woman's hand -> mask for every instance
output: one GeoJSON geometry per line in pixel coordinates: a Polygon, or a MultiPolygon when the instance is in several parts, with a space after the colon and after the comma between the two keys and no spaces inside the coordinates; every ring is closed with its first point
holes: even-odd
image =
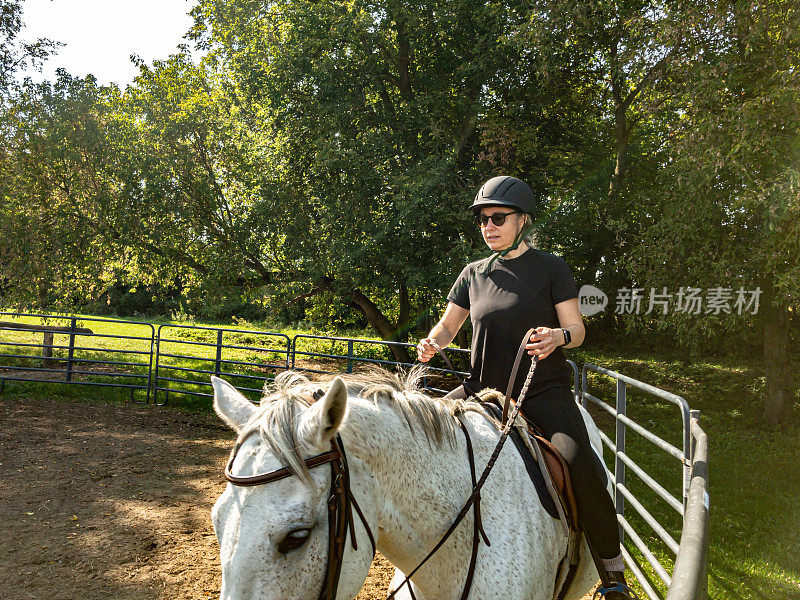
{"type": "Polygon", "coordinates": [[[545,358],[551,354],[557,347],[564,343],[563,332],[559,329],[553,329],[545,327],[537,327],[534,334],[532,334],[529,343],[525,345],[528,354],[537,356],[540,360],[545,358]]]}
{"type": "Polygon", "coordinates": [[[419,341],[416,348],[417,350],[417,357],[420,362],[428,362],[437,352],[433,338],[428,337],[419,341]]]}

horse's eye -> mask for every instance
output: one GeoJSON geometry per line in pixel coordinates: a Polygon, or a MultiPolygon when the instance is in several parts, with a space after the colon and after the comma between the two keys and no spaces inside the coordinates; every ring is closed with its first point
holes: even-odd
{"type": "Polygon", "coordinates": [[[278,553],[285,554],[302,546],[308,541],[311,531],[309,528],[301,528],[289,532],[277,545],[278,553]]]}

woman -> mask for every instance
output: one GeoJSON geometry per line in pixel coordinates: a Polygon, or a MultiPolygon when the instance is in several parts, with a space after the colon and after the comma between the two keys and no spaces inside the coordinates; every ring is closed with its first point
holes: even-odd
{"type": "MultiPolygon", "coordinates": [[[[489,258],[474,262],[464,268],[449,293],[447,307],[442,318],[417,346],[418,360],[428,362],[436,352],[436,346],[443,348],[450,344],[468,315],[472,322],[471,373],[465,384],[474,392],[487,387],[505,391],[520,340],[531,327],[536,329],[526,346],[527,354],[520,366],[512,397],[518,397],[533,356],[538,356],[538,365],[521,409],[524,416],[537,425],[564,456],[568,463],[580,519],[588,540],[601,560],[599,566],[607,600],[621,600],[629,597],[623,574],[624,567],[614,506],[605,488],[605,473],[591,446],[585,426],[570,389],[570,373],[562,349],[580,346],[585,336],[575,282],[564,260],[530,246],[523,238],[532,225],[535,208],[533,191],[523,182],[513,177],[490,178],[480,189],[471,207],[485,242],[494,254],[489,258]]],[[[448,397],[465,397],[469,394],[460,386],[448,397]]]]}

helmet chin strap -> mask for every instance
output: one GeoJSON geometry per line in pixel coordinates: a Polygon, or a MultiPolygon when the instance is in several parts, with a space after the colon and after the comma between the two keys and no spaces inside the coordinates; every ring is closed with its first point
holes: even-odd
{"type": "MultiPolygon", "coordinates": [[[[487,270],[491,267],[492,263],[500,257],[504,257],[511,252],[517,249],[529,232],[533,230],[535,224],[531,223],[525,226],[517,235],[513,243],[508,247],[498,252],[493,253],[486,265],[487,270]]],[[[526,222],[529,217],[526,213],[526,222]]]]}
{"type": "Polygon", "coordinates": [[[516,237],[513,243],[507,248],[495,254],[499,256],[505,256],[509,253],[517,249],[523,241],[525,237],[529,232],[533,230],[533,223],[524,227],[516,237]]]}

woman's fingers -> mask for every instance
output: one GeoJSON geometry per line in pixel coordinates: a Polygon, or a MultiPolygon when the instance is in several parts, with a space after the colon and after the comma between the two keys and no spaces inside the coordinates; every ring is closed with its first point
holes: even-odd
{"type": "Polygon", "coordinates": [[[419,341],[417,348],[417,357],[420,362],[428,362],[433,356],[436,352],[435,346],[433,346],[428,338],[419,341]]]}
{"type": "Polygon", "coordinates": [[[556,345],[553,333],[551,329],[544,327],[537,327],[535,333],[531,334],[530,342],[526,345],[526,349],[530,355],[535,355],[542,359],[546,358],[554,349],[556,345]]]}

